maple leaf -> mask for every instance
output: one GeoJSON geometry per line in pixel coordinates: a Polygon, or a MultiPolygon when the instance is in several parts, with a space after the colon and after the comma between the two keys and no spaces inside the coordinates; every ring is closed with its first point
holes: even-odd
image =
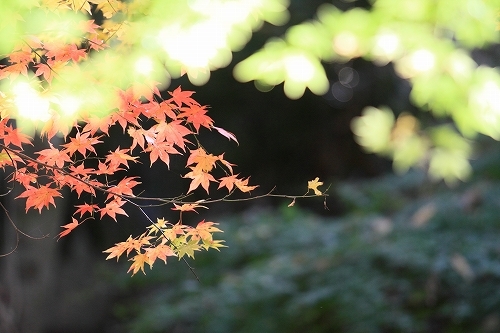
{"type": "Polygon", "coordinates": [[[101,137],[93,137],[90,132],[86,132],[82,134],[78,132],[75,136],[75,138],[70,138],[70,142],[62,145],[69,152],[69,156],[72,156],[77,150],[81,155],[85,156],[87,150],[88,151],[93,152],[95,155],[96,153],[94,146],[95,145],[103,142],[98,140],[101,137]]]}
{"type": "Polygon", "coordinates": [[[198,170],[193,167],[189,167],[193,170],[182,177],[184,178],[188,178],[192,179],[189,189],[187,193],[189,193],[194,190],[200,185],[204,188],[207,193],[209,193],[209,182],[211,181],[216,182],[216,181],[212,175],[206,172],[199,170],[198,170]]]}
{"type": "Polygon", "coordinates": [[[163,236],[170,241],[177,243],[175,244],[180,244],[185,242],[185,236],[183,236],[185,233],[186,226],[178,222],[170,228],[164,229],[162,229],[162,236],[163,236]]]}
{"type": "Polygon", "coordinates": [[[46,136],[49,140],[55,136],[56,134],[61,133],[66,138],[68,134],[72,127],[67,121],[56,112],[49,110],[50,117],[44,124],[41,130],[41,137],[46,136]]]}
{"type": "MultiPolygon", "coordinates": [[[[112,247],[102,252],[105,253],[109,253],[109,254],[106,258],[106,260],[111,259],[116,257],[118,262],[119,257],[126,251],[129,251],[130,247],[130,243],[126,241],[125,242],[121,242],[117,243],[112,247]]],[[[129,239],[131,238],[130,236],[129,239]]]]}
{"type": "Polygon", "coordinates": [[[167,92],[173,97],[168,101],[172,100],[179,107],[180,107],[184,104],[189,105],[197,105],[198,103],[190,97],[194,92],[192,91],[182,91],[180,86],[177,88],[172,92],[167,92]]]}
{"type": "Polygon", "coordinates": [[[149,229],[148,231],[148,235],[155,234],[160,231],[161,231],[167,227],[167,225],[168,221],[158,218],[156,223],[154,223],[148,226],[147,229],[149,229]]]}
{"type": "Polygon", "coordinates": [[[147,100],[151,102],[152,101],[154,101],[154,96],[156,93],[156,95],[161,97],[161,93],[159,91],[157,87],[159,83],[154,81],[146,82],[140,82],[134,81],[131,88],[133,91],[135,97],[139,99],[143,97],[147,100]]]}
{"type": "Polygon", "coordinates": [[[200,245],[199,245],[197,240],[193,239],[190,239],[190,240],[183,244],[176,245],[176,249],[178,253],[179,261],[185,254],[189,257],[194,258],[194,251],[200,251],[200,245]]]}
{"type": "Polygon", "coordinates": [[[10,165],[15,167],[16,169],[17,167],[17,162],[22,162],[22,159],[18,156],[13,153],[8,153],[4,151],[0,152],[0,168],[4,169],[5,166],[10,165]]]}
{"type": "Polygon", "coordinates": [[[132,271],[132,276],[135,275],[140,269],[145,275],[144,266],[146,263],[149,264],[150,268],[152,267],[153,263],[150,259],[146,253],[138,253],[130,259],[128,260],[133,261],[133,262],[129,269],[127,273],[131,271],[132,271]]]}
{"type": "Polygon", "coordinates": [[[203,240],[202,247],[206,250],[212,248],[218,251],[220,251],[219,248],[224,247],[228,247],[222,244],[225,241],[221,240],[203,240]]]}
{"type": "Polygon", "coordinates": [[[186,165],[187,166],[194,164],[196,165],[195,169],[201,171],[206,172],[210,172],[214,167],[217,160],[220,158],[211,154],[207,154],[202,148],[198,148],[198,149],[190,151],[190,155],[188,158],[186,165]]]}
{"type": "MultiPolygon", "coordinates": [[[[66,181],[67,185],[70,186],[71,190],[76,192],[79,199],[82,192],[86,192],[91,194],[95,196],[95,189],[91,186],[93,185],[97,187],[101,186],[102,184],[93,180],[87,179],[82,179],[82,178],[76,179],[72,177],[66,175],[64,181],[66,181]]],[[[88,178],[89,177],[85,177],[83,178],[88,178]]]]}
{"type": "Polygon", "coordinates": [[[94,115],[84,119],[86,123],[86,124],[81,132],[85,132],[89,131],[90,135],[94,135],[97,131],[100,131],[108,135],[108,132],[109,128],[114,122],[111,116],[99,117],[94,115]]]}
{"type": "Polygon", "coordinates": [[[133,157],[127,154],[128,150],[130,149],[121,149],[121,151],[119,146],[115,151],[111,152],[106,156],[106,160],[109,164],[109,168],[116,167],[120,165],[125,165],[128,169],[128,161],[132,161],[135,162],[135,160],[139,157],[133,157]]]}
{"type": "MultiPolygon", "coordinates": [[[[57,59],[57,62],[63,63],[69,60],[73,60],[75,63],[86,57],[86,49],[78,49],[77,45],[73,44],[48,43],[44,44],[46,50],[48,50],[45,57],[57,59]]],[[[48,62],[52,68],[54,68],[53,63],[48,62]]]]}
{"type": "Polygon", "coordinates": [[[133,140],[130,150],[132,153],[132,151],[138,144],[144,151],[145,147],[145,140],[144,135],[145,131],[141,128],[137,129],[133,127],[129,127],[126,132],[131,136],[133,140]]]}
{"type": "MultiPolygon", "coordinates": [[[[98,31],[94,30],[99,28],[99,25],[95,24],[95,20],[87,20],[85,21],[81,21],[79,24],[82,31],[91,34],[97,34],[97,32],[98,31]]],[[[92,2],[91,0],[90,2],[92,2]]]]}
{"type": "Polygon", "coordinates": [[[26,188],[32,184],[36,183],[37,179],[37,175],[26,171],[28,170],[24,167],[18,169],[13,173],[11,181],[15,180],[21,184],[26,188]]]}
{"type": "Polygon", "coordinates": [[[88,174],[93,173],[94,169],[92,168],[85,168],[84,164],[82,162],[75,167],[75,165],[71,165],[69,168],[70,170],[72,175],[76,176],[80,175],[84,176],[88,176],[88,174]]]}
{"type": "Polygon", "coordinates": [[[108,19],[112,18],[116,13],[120,12],[122,8],[125,4],[118,0],[89,0],[89,2],[95,3],[99,6],[96,8],[102,11],[104,17],[108,19]]]}
{"type": "Polygon", "coordinates": [[[140,127],[138,120],[139,116],[142,111],[141,103],[139,99],[141,96],[135,96],[133,89],[130,88],[124,91],[122,90],[117,90],[118,98],[118,112],[112,115],[113,123],[116,121],[122,126],[123,130],[125,130],[128,123],[135,125],[136,127],[140,127]]]}
{"type": "Polygon", "coordinates": [[[117,166],[113,166],[113,168],[110,168],[110,166],[106,164],[99,161],[98,164],[98,169],[96,170],[96,174],[99,175],[110,175],[114,174],[114,172],[122,169],[118,169],[117,166]]]}
{"type": "Polygon", "coordinates": [[[245,179],[237,179],[234,184],[241,192],[249,192],[258,187],[258,185],[254,186],[248,186],[249,177],[245,179]]]}
{"type": "Polygon", "coordinates": [[[213,119],[206,115],[207,111],[206,106],[194,105],[189,106],[191,107],[183,108],[179,109],[183,112],[177,117],[182,118],[186,118],[186,121],[192,123],[197,132],[199,132],[200,125],[210,129],[213,125],[213,119]]]}
{"type": "Polygon", "coordinates": [[[226,166],[231,174],[233,174],[233,170],[232,167],[236,165],[224,160],[224,154],[222,154],[218,156],[218,160],[225,166],[226,166]]]}
{"type": "Polygon", "coordinates": [[[126,202],[120,199],[116,199],[112,201],[108,203],[107,203],[105,207],[99,210],[101,214],[101,218],[106,214],[112,218],[116,221],[116,214],[119,214],[127,216],[129,215],[120,207],[126,202]]]}
{"type": "Polygon", "coordinates": [[[151,166],[159,157],[169,168],[169,164],[170,160],[169,154],[180,154],[172,145],[172,144],[165,142],[154,144],[156,143],[150,144],[146,151],[150,151],[150,160],[151,166]]]}
{"type": "Polygon", "coordinates": [[[26,198],[26,212],[32,207],[38,209],[40,214],[43,207],[49,208],[50,203],[55,207],[54,197],[62,197],[61,193],[56,189],[49,187],[49,185],[41,185],[39,188],[31,186],[26,187],[26,190],[21,193],[17,198],[26,198]]]}
{"type": "Polygon", "coordinates": [[[53,75],[53,73],[50,67],[47,65],[43,63],[35,65],[35,66],[37,69],[35,73],[35,76],[38,76],[43,75],[46,81],[50,83],[52,79],[53,75]]]}
{"type": "Polygon", "coordinates": [[[219,133],[229,139],[235,141],[239,146],[239,143],[234,134],[221,128],[214,126],[211,127],[215,129],[219,132],[219,133]]]}
{"type": "Polygon", "coordinates": [[[24,64],[26,65],[31,62],[33,61],[33,55],[31,49],[27,48],[29,49],[18,50],[10,53],[9,56],[9,62],[14,63],[12,64],[19,63],[24,64]]]}
{"type": "Polygon", "coordinates": [[[103,50],[105,48],[109,46],[104,43],[104,40],[100,39],[95,36],[86,40],[89,42],[89,47],[94,50],[97,51],[103,50]]]}
{"type": "Polygon", "coordinates": [[[115,194],[119,195],[123,195],[134,196],[132,189],[134,187],[142,183],[135,180],[139,177],[125,177],[115,186],[111,187],[108,194],[107,199],[110,199],[115,194]]]}
{"type": "Polygon", "coordinates": [[[53,166],[55,165],[60,168],[63,168],[65,162],[71,162],[71,159],[65,151],[62,151],[56,148],[54,148],[51,144],[50,148],[42,150],[36,153],[40,155],[38,158],[38,161],[46,164],[49,166],[53,166]]]}
{"type": "Polygon", "coordinates": [[[79,223],[75,218],[72,218],[72,222],[68,224],[61,226],[61,227],[66,229],[64,230],[57,235],[59,236],[58,240],[67,235],[80,224],[79,223]]]}
{"type": "MultiPolygon", "coordinates": [[[[167,256],[177,256],[170,246],[167,245],[163,243],[159,244],[154,247],[150,247],[145,249],[149,262],[154,262],[157,258],[164,261],[165,265],[166,264],[167,256]]],[[[163,239],[161,240],[167,242],[165,241],[167,240],[163,239]]]]}
{"type": "Polygon", "coordinates": [[[27,77],[28,77],[28,72],[27,63],[17,63],[0,69],[0,79],[2,79],[5,77],[10,77],[11,81],[15,79],[21,74],[27,77]]]}
{"type": "Polygon", "coordinates": [[[205,220],[201,220],[203,221],[199,222],[195,229],[198,235],[203,241],[207,240],[208,241],[212,241],[214,232],[221,232],[223,231],[218,228],[214,226],[218,224],[217,223],[211,222],[205,222],[205,220]]]}
{"type": "Polygon", "coordinates": [[[147,246],[151,245],[149,241],[152,237],[148,236],[147,237],[147,233],[142,233],[139,237],[135,238],[129,237],[126,241],[128,245],[127,253],[127,257],[131,251],[134,250],[139,253],[143,247],[143,246],[147,246]]]}
{"type": "Polygon", "coordinates": [[[227,188],[229,192],[231,192],[233,188],[236,181],[237,181],[237,176],[239,175],[232,175],[228,176],[222,177],[218,180],[220,181],[218,188],[219,189],[223,187],[225,187],[227,188]]]}
{"type": "Polygon", "coordinates": [[[322,184],[324,183],[319,181],[319,177],[316,177],[314,180],[310,181],[308,181],[308,191],[311,190],[313,190],[315,195],[320,195],[324,194],[322,192],[318,190],[318,186],[324,185],[322,184]]]}
{"type": "Polygon", "coordinates": [[[185,142],[190,142],[183,138],[185,136],[193,133],[189,129],[182,125],[180,120],[174,120],[168,123],[166,122],[161,122],[155,125],[155,132],[158,133],[156,138],[157,142],[165,141],[172,144],[177,146],[184,150],[185,142]]]}
{"type": "Polygon", "coordinates": [[[84,217],[82,216],[86,213],[90,213],[88,214],[92,215],[97,211],[100,209],[98,205],[94,204],[89,204],[85,203],[82,205],[76,205],[74,206],[78,208],[74,213],[75,215],[79,213],[80,213],[80,217],[84,217]]]}
{"type": "Polygon", "coordinates": [[[4,143],[7,147],[10,143],[20,148],[22,148],[22,143],[26,144],[33,145],[30,137],[22,133],[17,129],[14,129],[11,124],[8,126],[4,126],[3,129],[5,133],[1,135],[0,134],[0,138],[4,140],[4,143]]]}
{"type": "Polygon", "coordinates": [[[171,209],[183,212],[189,211],[193,211],[197,213],[195,209],[196,208],[203,208],[208,209],[208,207],[200,205],[197,203],[188,203],[180,205],[178,205],[174,203],[174,208],[171,209]]]}

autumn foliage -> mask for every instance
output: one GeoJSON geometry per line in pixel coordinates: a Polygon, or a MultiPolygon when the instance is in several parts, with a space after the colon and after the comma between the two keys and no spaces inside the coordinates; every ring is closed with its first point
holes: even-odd
{"type": "MultiPolygon", "coordinates": [[[[128,87],[114,86],[90,70],[87,85],[105,89],[108,95],[106,112],[95,112],[88,103],[70,116],[64,112],[60,97],[52,93],[67,81],[66,72],[86,73],[91,55],[97,54],[120,41],[123,48],[126,44],[119,30],[125,23],[118,24],[106,19],[102,25],[86,19],[77,24],[79,35],[50,32],[24,36],[4,60],[5,65],[0,68],[0,78],[7,89],[0,90],[0,165],[7,175],[10,183],[23,190],[16,198],[25,200],[25,209],[42,211],[55,205],[65,189],[74,192],[80,201],[75,207],[71,221],[63,226],[58,238],[66,236],[87,220],[109,217],[116,221],[118,215],[128,216],[127,209],[139,209],[151,224],[144,233],[136,237],[132,236],[105,251],[110,259],[126,255],[132,263],[129,270],[133,274],[143,270],[146,264],[151,267],[157,259],[165,262],[170,255],[178,258],[193,257],[195,251],[221,248],[223,240],[213,240],[213,234],[221,231],[216,227],[217,223],[203,220],[195,226],[182,224],[182,214],[206,207],[209,203],[226,199],[236,191],[249,192],[257,187],[249,184],[249,178],[240,176],[234,170],[235,165],[226,160],[223,154],[212,154],[203,147],[197,136],[201,130],[212,130],[237,143],[235,135],[214,125],[214,121],[208,114],[208,108],[193,99],[193,92],[178,87],[162,96],[159,83],[146,78],[132,82],[128,87]],[[138,162],[140,155],[146,155],[150,164],[161,163],[168,170],[172,158],[185,159],[186,172],[181,176],[189,181],[189,187],[185,193],[173,198],[150,198],[138,194],[142,179],[127,173],[130,165],[138,162]],[[42,97],[48,99],[46,115],[35,115],[36,134],[27,135],[20,120],[20,99],[29,99],[21,93],[33,88],[42,97]],[[179,216],[173,223],[159,217],[154,219],[148,216],[142,208],[152,203],[170,206],[179,216]],[[111,127],[117,127],[130,138],[101,156],[95,148],[108,141],[111,127]],[[208,194],[220,190],[219,198],[190,202],[187,195],[199,188],[208,194]],[[27,152],[26,146],[33,146],[33,135],[40,135],[47,145],[42,148],[35,146],[27,152]]],[[[47,12],[70,11],[90,14],[98,10],[108,19],[127,6],[127,2],[113,1],[61,1],[47,0],[38,2],[47,12]]],[[[319,195],[317,179],[311,188],[319,195]]]]}

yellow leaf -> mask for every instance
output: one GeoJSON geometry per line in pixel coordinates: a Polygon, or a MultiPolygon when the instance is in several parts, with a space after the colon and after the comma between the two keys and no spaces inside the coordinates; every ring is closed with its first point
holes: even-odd
{"type": "Polygon", "coordinates": [[[128,260],[133,261],[127,273],[131,271],[132,271],[132,276],[135,275],[140,269],[145,275],[144,267],[145,263],[149,264],[150,268],[152,267],[153,262],[148,258],[147,254],[143,253],[139,253],[133,257],[128,260]]]}
{"type": "Polygon", "coordinates": [[[322,184],[324,183],[319,181],[319,177],[316,177],[314,180],[310,181],[308,181],[308,190],[313,190],[315,195],[320,195],[324,194],[322,192],[318,190],[318,186],[324,185],[322,184]]]}

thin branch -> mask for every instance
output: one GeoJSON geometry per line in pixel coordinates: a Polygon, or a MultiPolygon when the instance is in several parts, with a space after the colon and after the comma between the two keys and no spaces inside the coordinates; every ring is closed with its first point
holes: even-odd
{"type": "Polygon", "coordinates": [[[13,221],[8,212],[8,211],[5,206],[1,203],[0,202],[0,206],[3,210],[8,220],[16,232],[16,244],[14,248],[9,252],[4,254],[0,254],[0,257],[4,257],[9,255],[15,252],[18,247],[20,238],[19,239],[19,234],[31,239],[38,240],[46,238],[49,236],[48,234],[41,237],[35,237],[27,234],[20,230],[17,226],[13,221]]]}

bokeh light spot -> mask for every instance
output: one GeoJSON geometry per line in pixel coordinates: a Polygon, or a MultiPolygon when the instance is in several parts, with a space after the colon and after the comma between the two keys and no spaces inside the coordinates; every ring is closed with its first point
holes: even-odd
{"type": "Polygon", "coordinates": [[[19,116],[27,118],[34,121],[38,120],[45,121],[50,120],[49,108],[50,104],[48,100],[40,96],[38,92],[26,82],[20,82],[15,85],[12,90],[15,96],[14,102],[18,110],[19,116]]]}

